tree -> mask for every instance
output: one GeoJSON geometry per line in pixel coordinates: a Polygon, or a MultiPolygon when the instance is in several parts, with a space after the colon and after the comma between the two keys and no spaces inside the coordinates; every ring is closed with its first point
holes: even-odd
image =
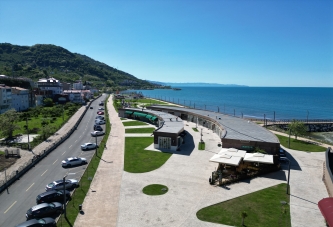
{"type": "Polygon", "coordinates": [[[301,122],[294,119],[289,125],[289,127],[288,125],[291,134],[294,135],[296,140],[297,140],[297,136],[300,136],[305,134],[306,132],[306,126],[301,122]]]}
{"type": "Polygon", "coordinates": [[[50,98],[45,98],[43,101],[45,107],[52,107],[53,105],[54,104],[52,99],[50,98]]]}
{"type": "Polygon", "coordinates": [[[46,138],[53,134],[55,131],[56,130],[54,126],[52,125],[47,124],[45,125],[42,127],[41,126],[41,130],[40,132],[43,138],[43,140],[46,140],[46,138]]]}
{"type": "Polygon", "coordinates": [[[19,119],[19,115],[15,109],[10,109],[1,115],[0,120],[1,135],[5,137],[10,138],[13,136],[13,132],[17,129],[21,128],[15,124],[18,120],[19,119]]]}
{"type": "Polygon", "coordinates": [[[246,211],[242,211],[240,215],[241,215],[242,221],[242,226],[244,226],[244,221],[245,219],[248,215],[246,211]]]}

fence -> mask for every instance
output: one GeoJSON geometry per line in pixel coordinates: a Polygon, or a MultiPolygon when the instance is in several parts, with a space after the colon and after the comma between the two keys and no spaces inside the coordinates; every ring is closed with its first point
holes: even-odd
{"type": "Polygon", "coordinates": [[[11,172],[7,174],[5,170],[5,178],[4,180],[0,180],[0,193],[2,192],[13,183],[18,179],[21,177],[47,155],[54,150],[70,136],[77,128],[85,114],[89,108],[92,102],[93,102],[101,96],[98,96],[87,105],[85,110],[84,111],[70,130],[63,136],[57,141],[56,141],[52,144],[48,146],[40,153],[30,160],[26,161],[22,165],[18,167],[18,169],[11,172]]]}

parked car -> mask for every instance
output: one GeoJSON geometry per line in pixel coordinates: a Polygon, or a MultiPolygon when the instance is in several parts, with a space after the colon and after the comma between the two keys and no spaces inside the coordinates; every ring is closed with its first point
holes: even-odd
{"type": "Polygon", "coordinates": [[[98,131],[103,131],[103,129],[100,125],[96,125],[95,123],[93,130],[98,131]]]}
{"type": "Polygon", "coordinates": [[[99,146],[95,143],[86,143],[82,145],[81,146],[82,151],[83,150],[87,150],[94,149],[99,146]]]}
{"type": "Polygon", "coordinates": [[[56,223],[55,219],[48,217],[44,218],[38,219],[32,219],[24,222],[18,225],[15,226],[17,227],[56,227],[56,223]]]}
{"type": "Polygon", "coordinates": [[[286,157],[286,151],[282,148],[280,146],[279,153],[280,157],[286,157]]]}
{"type": "Polygon", "coordinates": [[[105,124],[105,120],[96,119],[95,122],[96,125],[101,125],[105,124]]]}
{"type": "Polygon", "coordinates": [[[102,131],[93,131],[92,133],[91,131],[91,136],[96,137],[96,136],[100,136],[106,134],[102,131]]]}
{"type": "Polygon", "coordinates": [[[41,218],[55,215],[59,214],[58,215],[62,213],[63,207],[62,209],[62,204],[57,202],[52,202],[54,203],[42,203],[31,208],[27,211],[26,216],[27,220],[29,220],[35,218],[41,218]]]}
{"type": "MultiPolygon", "coordinates": [[[[46,191],[55,190],[63,190],[64,186],[63,185],[63,180],[57,180],[53,182],[46,185],[46,191]]],[[[79,187],[79,184],[77,180],[73,179],[69,179],[65,180],[65,189],[68,189],[73,190],[75,188],[79,187]]]]}
{"type": "Polygon", "coordinates": [[[102,111],[98,111],[97,114],[100,115],[104,115],[104,112],[102,111]]]}
{"type": "MultiPolygon", "coordinates": [[[[43,203],[58,202],[63,203],[64,199],[64,194],[63,190],[58,190],[60,191],[55,190],[51,190],[40,194],[36,197],[36,203],[38,204],[43,203]]],[[[65,189],[65,193],[66,201],[67,201],[71,199],[70,192],[66,190],[65,189]]]]}
{"type": "Polygon", "coordinates": [[[93,109],[92,105],[91,107],[90,105],[90,109],[93,109]]]}
{"type": "Polygon", "coordinates": [[[69,167],[77,165],[80,165],[87,164],[87,162],[86,158],[76,157],[71,157],[69,158],[68,158],[62,161],[62,167],[69,167]]]}
{"type": "Polygon", "coordinates": [[[287,162],[289,160],[285,157],[279,157],[279,161],[282,162],[287,162]]]}
{"type": "Polygon", "coordinates": [[[94,118],[96,119],[105,120],[104,116],[99,115],[94,118]]]}
{"type": "Polygon", "coordinates": [[[104,106],[104,104],[105,103],[101,102],[100,101],[99,106],[104,106]]]}
{"type": "Polygon", "coordinates": [[[103,109],[105,108],[102,107],[98,108],[98,110],[105,110],[103,109]]]}

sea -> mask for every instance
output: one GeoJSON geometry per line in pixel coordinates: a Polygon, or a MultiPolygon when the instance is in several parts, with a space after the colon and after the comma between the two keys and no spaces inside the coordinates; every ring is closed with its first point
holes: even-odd
{"type": "Polygon", "coordinates": [[[143,90],[127,90],[126,93],[135,92],[141,93],[147,97],[174,103],[192,108],[208,110],[227,114],[239,117],[278,120],[288,119],[319,120],[333,119],[333,88],[301,87],[176,87],[181,90],[165,89],[143,90]]]}
{"type": "MultiPolygon", "coordinates": [[[[128,90],[123,93],[129,93],[133,92],[142,93],[145,97],[162,100],[191,108],[208,110],[227,114],[238,117],[257,119],[286,120],[294,119],[308,121],[318,121],[333,120],[333,88],[301,87],[176,87],[180,90],[166,89],[142,90],[128,90]]],[[[310,133],[309,137],[311,137],[326,143],[333,144],[333,132],[319,132],[317,133],[310,133]]]]}

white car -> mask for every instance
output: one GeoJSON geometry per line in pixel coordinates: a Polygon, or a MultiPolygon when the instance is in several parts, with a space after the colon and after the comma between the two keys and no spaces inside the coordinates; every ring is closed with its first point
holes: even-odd
{"type": "Polygon", "coordinates": [[[99,115],[98,116],[97,115],[95,119],[104,120],[105,120],[103,116],[99,115]]]}
{"type": "MultiPolygon", "coordinates": [[[[53,182],[48,184],[45,189],[46,191],[55,190],[63,190],[64,187],[63,180],[57,180],[53,182]]],[[[79,187],[79,182],[77,180],[73,179],[69,179],[65,180],[65,189],[73,189],[79,187]]]]}
{"type": "Polygon", "coordinates": [[[95,124],[100,125],[101,125],[105,124],[105,120],[96,119],[95,122],[95,124]]]}
{"type": "Polygon", "coordinates": [[[82,145],[81,146],[82,151],[83,150],[87,150],[94,149],[99,146],[95,143],[86,143],[82,145]]]}
{"type": "Polygon", "coordinates": [[[96,136],[100,136],[106,134],[102,131],[93,131],[92,133],[91,131],[91,136],[95,137],[96,136]]]}
{"type": "Polygon", "coordinates": [[[77,165],[80,165],[87,164],[87,162],[86,158],[76,157],[72,157],[68,158],[62,161],[62,166],[65,167],[69,167],[77,165]]]}
{"type": "Polygon", "coordinates": [[[104,108],[100,107],[102,108],[98,108],[98,110],[104,110],[104,108]]]}

